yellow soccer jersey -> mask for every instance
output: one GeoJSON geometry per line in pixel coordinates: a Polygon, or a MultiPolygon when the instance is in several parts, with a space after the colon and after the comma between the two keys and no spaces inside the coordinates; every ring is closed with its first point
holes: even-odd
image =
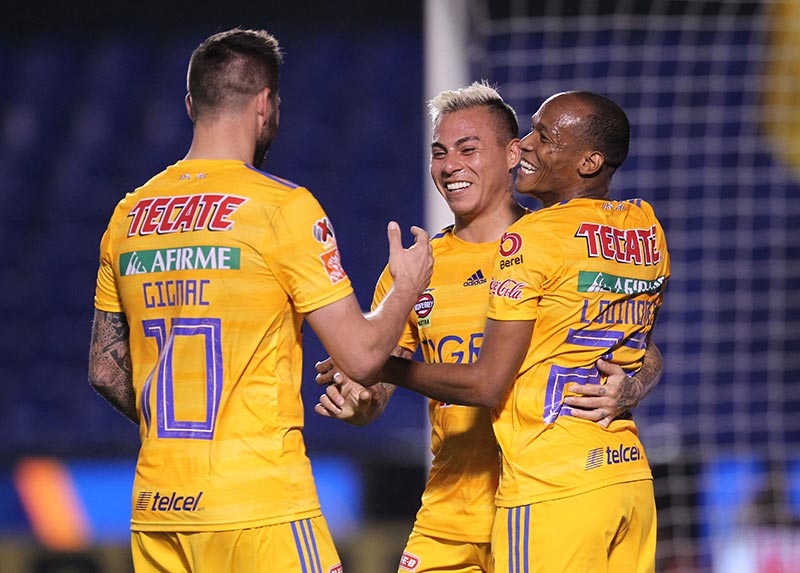
{"type": "Polygon", "coordinates": [[[580,493],[615,483],[652,477],[633,420],[617,420],[607,430],[595,423],[574,418],[562,399],[570,383],[605,383],[594,363],[602,356],[631,372],[639,369],[669,272],[669,260],[664,233],[649,204],[638,199],[627,202],[576,199],[527,215],[511,226],[502,238],[490,288],[489,318],[500,320],[536,320],[531,343],[513,387],[495,413],[494,428],[502,454],[502,470],[497,502],[500,507],[513,507],[580,493]]]}
{"type": "Polygon", "coordinates": [[[304,423],[301,395],[301,328],[303,314],[344,298],[353,290],[343,269],[330,222],[314,197],[304,188],[262,172],[237,160],[195,160],[178,162],[123,199],[116,208],[102,241],[95,305],[98,310],[125,313],[129,323],[134,385],[140,417],[141,446],[133,490],[132,530],[229,530],[283,522],[316,516],[320,508],[301,432],[304,423]]]}
{"type": "MultiPolygon", "coordinates": [[[[488,409],[445,404],[429,399],[429,412],[432,428],[432,466],[413,530],[427,535],[453,540],[481,543],[489,541],[495,511],[494,498],[498,480],[499,460],[488,409]]],[[[434,263],[433,275],[428,287],[415,306],[398,345],[413,351],[421,344],[424,360],[429,363],[471,363],[476,359],[480,348],[488,303],[488,277],[499,243],[470,243],[457,238],[449,226],[431,240],[434,263]]],[[[374,305],[385,297],[392,283],[392,276],[385,269],[376,288],[374,305]]]]}

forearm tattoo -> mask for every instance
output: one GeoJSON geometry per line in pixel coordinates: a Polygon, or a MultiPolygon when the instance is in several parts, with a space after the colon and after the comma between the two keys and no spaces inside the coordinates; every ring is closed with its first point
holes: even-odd
{"type": "Polygon", "coordinates": [[[624,398],[632,401],[628,407],[634,407],[655,387],[660,379],[663,372],[663,358],[657,346],[651,340],[648,344],[641,369],[631,378],[626,378],[621,385],[621,393],[620,400],[624,398]]]}
{"type": "Polygon", "coordinates": [[[637,405],[642,396],[642,383],[630,377],[626,376],[619,385],[619,393],[617,401],[619,407],[623,409],[629,409],[637,405]]]}
{"type": "Polygon", "coordinates": [[[134,422],[138,422],[133,384],[129,340],[129,327],[124,313],[97,312],[93,330],[90,357],[90,379],[95,389],[118,410],[134,422]]]}

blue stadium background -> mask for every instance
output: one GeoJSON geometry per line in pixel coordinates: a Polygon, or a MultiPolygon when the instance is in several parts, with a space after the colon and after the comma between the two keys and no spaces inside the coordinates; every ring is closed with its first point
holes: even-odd
{"type": "MultiPolygon", "coordinates": [[[[26,523],[7,477],[21,456],[52,455],[71,460],[134,458],[138,445],[136,430],[88,388],[86,368],[98,243],[113,206],[121,196],[185,154],[192,130],[183,106],[185,67],[192,49],[210,33],[236,25],[267,28],[278,36],[287,54],[281,80],[281,130],[264,169],[311,188],[330,215],[359,298],[365,306],[386,259],[385,222],[396,218],[404,228],[422,223],[425,170],[422,12],[420,2],[307,2],[246,4],[239,0],[202,8],[179,2],[164,6],[150,0],[123,7],[47,1],[17,8],[0,19],[0,314],[4,321],[0,351],[0,533],[26,523]]],[[[797,473],[796,512],[800,510],[800,419],[796,413],[800,404],[800,306],[796,287],[800,265],[800,201],[796,174],[773,153],[752,110],[759,107],[763,38],[761,2],[741,2],[736,26],[715,35],[695,34],[667,24],[655,35],[633,27],[621,44],[608,28],[587,39],[577,30],[542,27],[537,34],[498,34],[487,41],[488,56],[472,72],[497,83],[520,114],[521,126],[546,95],[563,89],[586,88],[607,93],[626,106],[634,127],[634,151],[616,181],[619,196],[641,196],[654,203],[669,236],[674,270],[656,338],[668,362],[664,382],[638,414],[651,442],[662,506],[677,512],[667,516],[664,540],[704,537],[710,525],[696,514],[704,503],[697,482],[719,478],[704,465],[732,453],[761,467],[776,463],[797,473]],[[521,66],[490,55],[511,51],[527,54],[521,66]],[[625,65],[609,66],[607,50],[624,55],[625,65]],[[688,66],[676,54],[688,50],[697,55],[688,66]],[[710,75],[723,84],[723,89],[708,87],[710,75]],[[677,428],[678,437],[658,433],[665,428],[677,428]],[[650,61],[631,57],[639,52],[651,54],[650,61]],[[643,75],[655,84],[641,86],[643,75]]],[[[309,413],[319,394],[306,368],[307,441],[312,457],[335,454],[354,460],[364,475],[366,516],[413,518],[424,478],[426,439],[423,399],[401,390],[383,419],[366,431],[320,419],[309,413]]],[[[307,365],[325,354],[308,328],[307,365]]],[[[724,2],[700,2],[709,18],[724,2]]]]}

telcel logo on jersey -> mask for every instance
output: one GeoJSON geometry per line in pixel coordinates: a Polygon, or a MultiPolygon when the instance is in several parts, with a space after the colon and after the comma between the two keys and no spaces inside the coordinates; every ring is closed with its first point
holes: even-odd
{"type": "Polygon", "coordinates": [[[604,465],[613,465],[638,461],[643,459],[642,451],[637,445],[627,446],[621,443],[615,450],[610,447],[606,447],[604,452],[603,448],[594,448],[588,452],[585,468],[587,470],[595,469],[604,465]]]}
{"type": "Polygon", "coordinates": [[[193,512],[198,510],[198,505],[203,494],[202,490],[195,495],[189,496],[178,495],[175,491],[165,495],[159,492],[155,492],[143,490],[138,495],[135,506],[136,510],[147,510],[160,512],[171,511],[182,511],[193,512]]]}

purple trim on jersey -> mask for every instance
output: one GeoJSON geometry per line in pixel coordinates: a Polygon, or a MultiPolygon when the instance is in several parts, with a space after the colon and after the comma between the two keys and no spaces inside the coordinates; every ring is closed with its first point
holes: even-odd
{"type": "Polygon", "coordinates": [[[612,348],[616,346],[624,339],[625,335],[624,331],[608,330],[576,329],[570,329],[565,342],[571,344],[582,346],[606,348],[612,348]]]}
{"type": "Polygon", "coordinates": [[[515,561],[514,572],[519,573],[521,569],[520,564],[521,557],[520,552],[520,519],[521,507],[515,507],[514,510],[514,518],[515,542],[514,551],[515,561]]]}
{"type": "Polygon", "coordinates": [[[297,522],[292,522],[291,527],[294,538],[299,560],[301,568],[301,573],[308,573],[308,570],[306,566],[305,559],[302,546],[300,542],[298,533],[297,528],[297,522]]]}
{"type": "Polygon", "coordinates": [[[513,515],[513,507],[508,510],[507,530],[508,558],[508,573],[514,573],[514,544],[512,543],[513,523],[512,517],[513,515]]]}
{"type": "Polygon", "coordinates": [[[642,349],[646,347],[647,343],[647,333],[640,332],[632,334],[629,338],[624,341],[623,345],[635,349],[642,349]]]}
{"type": "Polygon", "coordinates": [[[310,519],[306,519],[298,521],[291,522],[291,526],[302,571],[302,573],[322,573],[322,569],[321,562],[317,546],[310,519]],[[298,527],[302,533],[303,539],[301,543],[298,527]],[[310,566],[310,572],[307,566],[310,566]]]}
{"type": "Polygon", "coordinates": [[[152,374],[148,378],[142,389],[141,394],[142,414],[145,425],[145,435],[149,434],[150,423],[151,419],[150,402],[150,393],[152,381],[152,374]]]}
{"type": "Polygon", "coordinates": [[[290,181],[276,176],[260,170],[256,168],[249,164],[244,163],[245,167],[262,175],[276,182],[293,189],[300,187],[301,186],[290,181]]]}
{"type": "Polygon", "coordinates": [[[524,565],[525,573],[529,573],[529,542],[530,520],[530,505],[526,505],[524,509],[525,517],[525,525],[524,548],[524,565]]]}
{"type": "Polygon", "coordinates": [[[642,199],[638,198],[631,198],[633,199],[629,199],[628,202],[633,204],[637,206],[637,207],[641,207],[642,199]]]}
{"type": "Polygon", "coordinates": [[[529,549],[530,505],[508,508],[508,521],[507,525],[508,541],[508,573],[529,573],[529,549]],[[522,526],[524,530],[522,541],[520,537],[522,526]]]}
{"type": "MultiPolygon", "coordinates": [[[[315,538],[310,519],[306,519],[305,522],[306,528],[311,541],[311,547],[309,547],[309,552],[313,560],[312,565],[312,570],[314,569],[314,561],[316,565],[316,571],[322,573],[322,569],[321,565],[320,558],[315,538]]],[[[307,545],[308,547],[308,541],[306,541],[307,545]]],[[[305,531],[304,534],[305,537],[305,531]]]]}
{"type": "Polygon", "coordinates": [[[454,225],[450,225],[450,226],[443,228],[440,232],[433,236],[431,240],[441,238],[450,233],[453,231],[454,225]]]}

